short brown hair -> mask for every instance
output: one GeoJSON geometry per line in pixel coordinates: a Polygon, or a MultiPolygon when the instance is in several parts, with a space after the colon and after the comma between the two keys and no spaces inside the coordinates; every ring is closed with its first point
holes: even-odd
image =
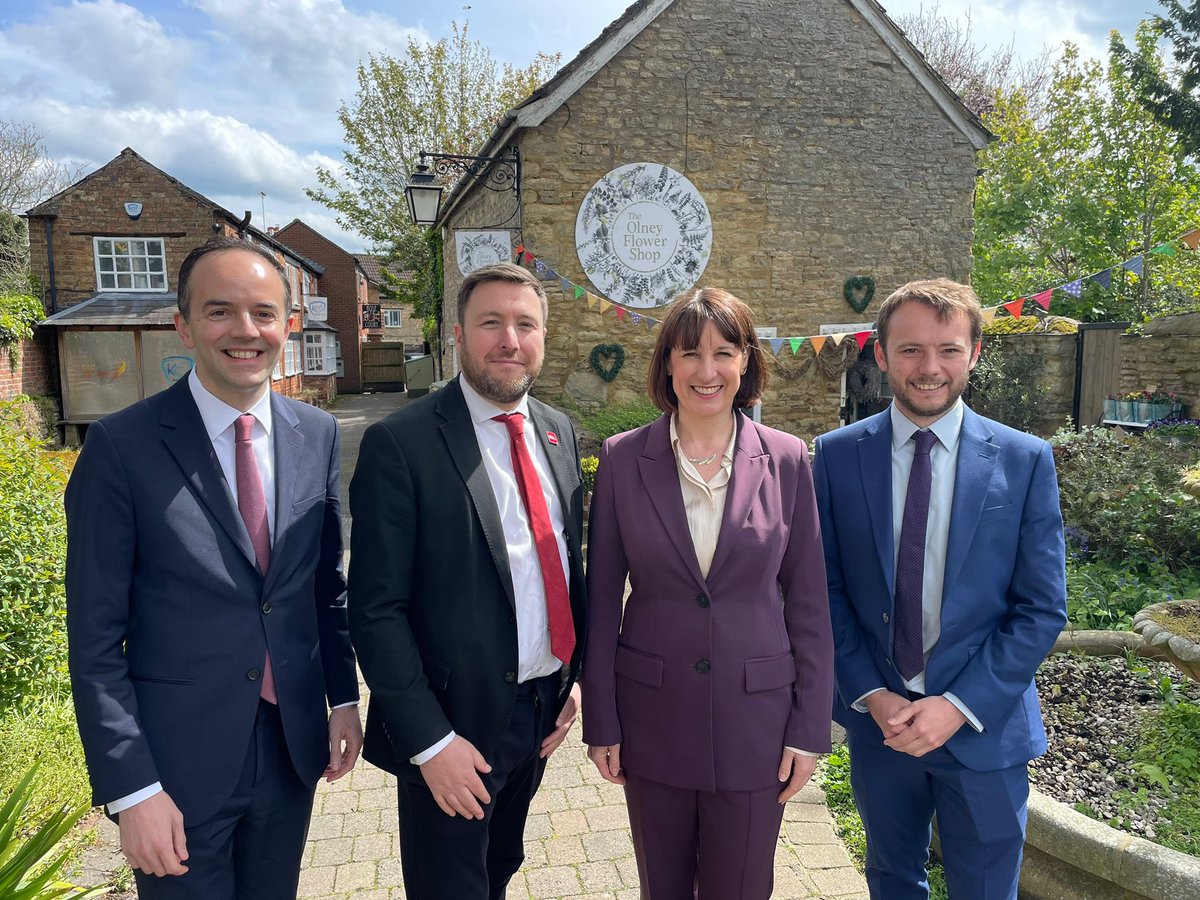
{"type": "Polygon", "coordinates": [[[181,264],[177,280],[177,305],[185,321],[189,318],[190,299],[188,295],[188,287],[192,272],[197,263],[207,255],[218,252],[241,251],[257,255],[270,264],[279,277],[284,291],[284,316],[291,315],[291,284],[286,271],[279,261],[270,251],[256,244],[233,237],[223,235],[214,237],[191,251],[181,264]]]}
{"type": "Polygon", "coordinates": [[[875,327],[879,344],[886,349],[887,330],[890,317],[903,303],[911,301],[925,304],[936,311],[939,321],[946,322],[959,313],[965,314],[970,324],[971,344],[975,345],[981,340],[983,320],[979,298],[971,287],[945,278],[911,281],[892,293],[883,303],[877,316],[875,327]]]}
{"type": "Polygon", "coordinates": [[[663,412],[675,412],[678,408],[678,399],[671,382],[668,363],[673,349],[689,350],[698,347],[706,324],[711,322],[724,339],[738,346],[746,356],[747,366],[734,401],[734,407],[746,407],[758,402],[766,388],[769,378],[764,355],[754,328],[753,316],[748,306],[734,295],[722,289],[708,287],[689,290],[674,299],[660,325],[647,379],[647,389],[652,402],[663,412]]]}
{"type": "Polygon", "coordinates": [[[465,309],[470,295],[478,285],[490,282],[502,282],[523,285],[532,288],[540,299],[543,316],[543,328],[548,324],[548,302],[546,293],[542,282],[525,268],[509,262],[502,262],[477,269],[465,277],[458,290],[456,301],[457,322],[463,324],[465,309]]]}

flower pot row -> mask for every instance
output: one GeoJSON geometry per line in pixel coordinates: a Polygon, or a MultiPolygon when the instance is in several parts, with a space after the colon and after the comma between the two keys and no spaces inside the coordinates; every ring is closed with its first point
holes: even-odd
{"type": "Polygon", "coordinates": [[[1104,403],[1104,418],[1110,420],[1142,424],[1168,417],[1179,412],[1181,408],[1178,404],[1128,400],[1106,399],[1104,403]]]}

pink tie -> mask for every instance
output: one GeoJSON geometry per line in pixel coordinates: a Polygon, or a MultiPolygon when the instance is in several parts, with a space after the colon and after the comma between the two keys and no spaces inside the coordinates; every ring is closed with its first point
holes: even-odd
{"type": "Polygon", "coordinates": [[[550,516],[539,478],[524,439],[522,413],[494,417],[506,425],[509,433],[511,460],[534,539],[544,585],[552,654],[565,664],[569,666],[576,642],[568,589],[550,516]]]}
{"type": "MultiPolygon", "coordinates": [[[[235,465],[239,510],[252,542],[260,571],[265,576],[270,560],[271,545],[264,490],[251,439],[255,416],[244,413],[235,420],[235,465]]],[[[273,704],[278,703],[270,655],[268,650],[263,667],[260,697],[273,704]]]]}

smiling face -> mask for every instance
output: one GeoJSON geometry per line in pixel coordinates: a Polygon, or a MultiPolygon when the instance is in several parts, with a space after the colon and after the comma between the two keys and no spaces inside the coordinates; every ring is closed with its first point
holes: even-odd
{"type": "Polygon", "coordinates": [[[245,411],[255,404],[269,388],[272,372],[291,329],[292,319],[288,313],[283,285],[277,272],[265,261],[252,252],[225,250],[207,255],[197,262],[188,282],[188,316],[176,312],[174,325],[185,347],[193,350],[197,375],[208,391],[232,407],[245,411]]]}
{"type": "Polygon", "coordinates": [[[724,337],[713,323],[709,322],[704,325],[698,346],[694,348],[675,347],[671,350],[667,370],[677,401],[680,418],[728,416],[741,385],[741,377],[747,369],[747,357],[744,349],[724,337]]]}
{"type": "Polygon", "coordinates": [[[502,409],[513,409],[532,385],[542,367],[546,331],[541,297],[528,285],[503,281],[487,281],[479,284],[472,290],[463,310],[463,321],[454,327],[463,374],[478,393],[502,409]]]}
{"type": "Polygon", "coordinates": [[[970,374],[978,360],[980,345],[971,343],[971,325],[966,313],[956,312],[943,322],[934,308],[919,301],[909,300],[897,306],[888,323],[886,350],[878,341],[875,345],[875,356],[880,369],[887,373],[896,405],[918,427],[927,427],[952,408],[966,388],[970,374]]]}

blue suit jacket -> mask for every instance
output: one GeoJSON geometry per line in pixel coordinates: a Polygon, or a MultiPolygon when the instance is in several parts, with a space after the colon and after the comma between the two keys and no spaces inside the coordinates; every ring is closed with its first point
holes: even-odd
{"type": "Polygon", "coordinates": [[[304,781],[315,784],[328,761],[327,706],[357,700],[357,682],[346,622],[339,493],[340,454],[335,421],[327,413],[273,394],[276,512],[271,562],[265,578],[259,574],[251,544],[185,379],[167,390],[93,424],[66,491],[68,534],[66,582],[71,679],[80,732],[96,804],[111,802],[160,780],[189,823],[205,821],[232,794],[243,766],[259,702],[260,672],[269,643],[286,741],[294,766],[304,781]]]}
{"type": "MultiPolygon", "coordinates": [[[[1065,623],[1065,556],[1058,490],[1051,449],[1046,441],[981,417],[966,408],[960,438],[941,611],[941,635],[926,664],[926,692],[931,695],[954,693],[985,727],[978,733],[967,723],[945,744],[948,750],[968,769],[987,771],[1024,763],[1046,751],[1046,739],[1032,677],[1065,623]]],[[[835,718],[855,736],[882,742],[882,735],[872,717],[849,708],[864,693],[883,686],[903,696],[904,683],[891,662],[894,582],[890,415],[884,412],[819,438],[814,471],[825,553],[836,655],[835,718]]]]}

